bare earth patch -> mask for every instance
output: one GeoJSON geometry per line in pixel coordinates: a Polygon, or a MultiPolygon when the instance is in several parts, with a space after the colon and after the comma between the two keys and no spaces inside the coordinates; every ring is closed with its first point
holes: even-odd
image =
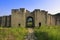
{"type": "Polygon", "coordinates": [[[33,33],[34,31],[32,28],[28,28],[28,33],[33,33]]]}

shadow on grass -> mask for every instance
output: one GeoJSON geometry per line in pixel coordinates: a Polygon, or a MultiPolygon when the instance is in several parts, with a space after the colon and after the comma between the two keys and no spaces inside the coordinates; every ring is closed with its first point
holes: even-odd
{"type": "Polygon", "coordinates": [[[35,36],[37,37],[37,40],[48,40],[48,33],[44,32],[35,32],[35,36]]]}

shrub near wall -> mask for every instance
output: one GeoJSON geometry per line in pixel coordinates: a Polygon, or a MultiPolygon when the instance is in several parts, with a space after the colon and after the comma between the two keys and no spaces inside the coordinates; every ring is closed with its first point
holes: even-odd
{"type": "Polygon", "coordinates": [[[43,26],[39,28],[35,28],[34,31],[35,29],[35,35],[37,38],[37,40],[60,40],[60,27],[58,26],[43,26]]]}
{"type": "Polygon", "coordinates": [[[0,28],[0,40],[24,40],[25,35],[27,35],[27,31],[28,32],[26,28],[0,28]]]}

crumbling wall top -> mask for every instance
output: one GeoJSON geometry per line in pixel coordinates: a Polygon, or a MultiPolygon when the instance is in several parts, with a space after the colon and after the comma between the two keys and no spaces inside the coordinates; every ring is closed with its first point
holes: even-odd
{"type": "Polygon", "coordinates": [[[40,9],[36,9],[32,12],[40,12],[40,9]]]}
{"type": "Polygon", "coordinates": [[[33,11],[40,11],[40,9],[36,9],[33,11]]]}
{"type": "Polygon", "coordinates": [[[26,13],[26,9],[24,8],[20,8],[20,12],[26,13]]]}
{"type": "Polygon", "coordinates": [[[30,11],[27,10],[25,11],[30,13],[30,11]]]}
{"type": "Polygon", "coordinates": [[[48,12],[49,11],[41,10],[41,12],[48,13],[48,12]]]}
{"type": "Polygon", "coordinates": [[[12,12],[16,12],[20,10],[18,9],[12,9],[12,12]]]}

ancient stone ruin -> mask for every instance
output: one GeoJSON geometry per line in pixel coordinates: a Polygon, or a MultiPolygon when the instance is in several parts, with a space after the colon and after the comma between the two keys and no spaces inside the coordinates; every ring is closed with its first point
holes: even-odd
{"type": "Polygon", "coordinates": [[[58,13],[54,15],[49,14],[48,11],[37,9],[36,9],[31,12],[25,9],[25,8],[22,8],[18,9],[12,9],[11,11],[11,15],[7,16],[0,16],[0,26],[3,27],[39,27],[45,25],[49,25],[47,26],[52,25],[60,25],[60,13],[58,13]]]}

